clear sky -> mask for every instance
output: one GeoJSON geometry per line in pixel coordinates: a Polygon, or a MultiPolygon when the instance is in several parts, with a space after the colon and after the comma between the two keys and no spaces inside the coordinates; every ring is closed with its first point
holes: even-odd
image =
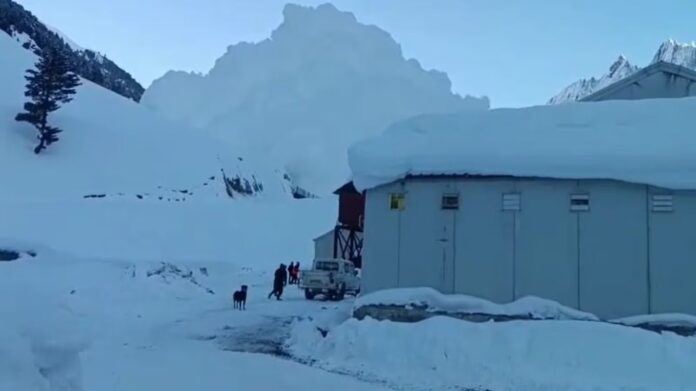
{"type": "MultiPolygon", "coordinates": [[[[624,54],[633,64],[644,65],[650,61],[659,44],[669,38],[690,42],[696,39],[696,2],[687,0],[333,0],[337,7],[354,13],[361,22],[377,25],[388,31],[402,46],[406,56],[416,58],[427,68],[435,68],[449,73],[455,91],[461,94],[488,95],[495,107],[541,104],[567,84],[581,77],[603,74],[619,54],[624,54]]],[[[79,44],[105,53],[147,87],[151,81],[171,69],[207,72],[229,45],[241,41],[256,41],[266,38],[282,19],[282,7],[288,1],[260,0],[17,0],[49,25],[55,26],[79,44]]],[[[298,0],[299,4],[320,4],[328,1],[298,0]]]]}

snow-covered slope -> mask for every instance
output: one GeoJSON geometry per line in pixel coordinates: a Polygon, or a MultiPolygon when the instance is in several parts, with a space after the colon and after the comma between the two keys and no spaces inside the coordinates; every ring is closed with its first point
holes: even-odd
{"type": "MultiPolygon", "coordinates": [[[[633,65],[623,56],[620,56],[611,66],[608,73],[598,78],[592,77],[588,79],[581,79],[566,87],[548,101],[548,104],[556,104],[577,101],[618,81],[638,71],[641,67],[633,65]]],[[[680,43],[674,40],[669,40],[662,43],[655,54],[651,63],[662,61],[671,63],[695,70],[696,70],[696,42],[688,43],[680,43]]]]}
{"type": "Polygon", "coordinates": [[[357,188],[363,189],[394,181],[409,175],[447,174],[496,175],[583,179],[612,179],[678,189],[696,189],[696,135],[693,124],[693,117],[696,110],[696,98],[677,99],[586,102],[576,104],[539,106],[520,109],[499,109],[482,112],[422,116],[397,123],[380,136],[357,143],[349,151],[349,161],[357,188]]]}
{"type": "Polygon", "coordinates": [[[285,165],[290,175],[306,188],[323,193],[332,190],[348,178],[345,156],[348,145],[357,140],[378,133],[392,122],[423,113],[462,110],[486,110],[489,102],[486,98],[461,97],[452,93],[448,76],[440,71],[425,71],[416,60],[404,58],[400,47],[388,33],[376,27],[362,24],[350,13],[339,11],[329,3],[314,8],[291,5],[285,6],[283,23],[264,42],[232,44],[209,73],[204,75],[181,72],[170,72],[152,84],[143,97],[142,103],[170,117],[209,131],[229,141],[231,149],[259,156],[269,156],[285,165]]]}
{"type": "Polygon", "coordinates": [[[224,168],[226,176],[262,183],[265,194],[289,197],[289,188],[280,171],[264,164],[256,164],[231,154],[212,138],[162,119],[142,106],[87,81],[78,90],[75,100],[58,111],[51,119],[64,130],[60,141],[38,156],[32,152],[36,131],[28,125],[14,121],[15,115],[21,111],[24,100],[24,71],[36,61],[35,55],[24,49],[10,36],[0,33],[0,149],[0,200],[15,199],[41,199],[80,198],[87,195],[138,198],[159,198],[180,201],[194,197],[227,197],[221,173],[224,168]]]}

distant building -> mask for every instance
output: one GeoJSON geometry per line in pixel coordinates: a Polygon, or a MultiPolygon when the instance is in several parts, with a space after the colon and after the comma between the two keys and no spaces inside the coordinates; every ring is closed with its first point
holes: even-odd
{"type": "Polygon", "coordinates": [[[362,265],[363,226],[365,203],[365,198],[363,193],[356,190],[352,182],[348,182],[334,192],[339,198],[338,222],[334,228],[314,239],[315,251],[315,259],[324,258],[338,258],[352,261],[359,269],[362,265]]]}
{"type": "Polygon", "coordinates": [[[623,79],[585,97],[581,101],[628,100],[664,98],[679,98],[696,96],[696,72],[688,68],[663,61],[659,61],[644,68],[623,79]]]}

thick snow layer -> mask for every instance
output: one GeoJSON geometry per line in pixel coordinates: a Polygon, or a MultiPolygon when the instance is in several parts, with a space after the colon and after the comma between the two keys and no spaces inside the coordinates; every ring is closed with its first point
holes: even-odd
{"type": "Polygon", "coordinates": [[[357,143],[349,149],[349,163],[358,189],[370,188],[412,175],[446,174],[495,175],[583,179],[613,179],[678,189],[696,189],[696,135],[693,124],[693,114],[696,109],[696,98],[626,101],[614,101],[533,107],[520,109],[500,109],[482,112],[421,116],[395,124],[380,136],[357,143]]]}
{"type": "Polygon", "coordinates": [[[239,264],[272,267],[283,261],[299,260],[306,263],[313,258],[313,238],[335,224],[337,207],[334,198],[318,200],[295,200],[273,201],[262,199],[204,201],[173,203],[132,199],[122,200],[28,201],[0,202],[0,214],[3,222],[0,226],[0,237],[22,242],[39,243],[55,250],[85,257],[105,259],[121,259],[153,261],[228,262],[239,264]]]}
{"type": "MultiPolygon", "coordinates": [[[[306,390],[306,378],[319,389],[346,389],[368,391],[385,391],[380,387],[268,355],[255,354],[253,349],[276,343],[280,347],[292,319],[302,316],[325,317],[329,313],[349,313],[350,303],[331,304],[304,300],[300,290],[288,288],[283,301],[269,301],[266,297],[272,281],[272,267],[258,267],[255,259],[247,259],[239,264],[206,260],[171,264],[160,274],[153,273],[161,269],[161,263],[115,259],[107,261],[86,257],[61,252],[29,242],[0,240],[0,247],[9,246],[19,249],[32,248],[38,255],[34,258],[0,264],[0,391],[159,390],[258,390],[281,389],[289,391],[306,390]],[[232,310],[231,294],[242,283],[250,287],[246,312],[232,310]],[[246,337],[250,353],[237,350],[237,342],[246,337]]],[[[151,234],[150,239],[165,247],[170,243],[151,234]]]]}
{"type": "Polygon", "coordinates": [[[423,287],[419,288],[401,288],[382,290],[359,297],[354,304],[354,308],[371,305],[378,305],[427,306],[428,311],[452,313],[477,313],[494,315],[527,316],[536,319],[581,320],[599,320],[595,315],[564,306],[554,301],[531,296],[527,296],[506,304],[499,304],[483,299],[466,295],[445,295],[431,288],[423,287]]]}
{"type": "Polygon", "coordinates": [[[669,313],[665,314],[660,314],[640,315],[617,319],[611,322],[632,326],[643,325],[678,326],[683,326],[696,328],[696,316],[686,314],[674,313],[669,313]]]}
{"type": "Polygon", "coordinates": [[[351,13],[339,11],[328,3],[315,8],[292,5],[285,6],[283,23],[273,32],[270,38],[257,43],[239,43],[231,46],[206,75],[181,72],[169,72],[150,86],[142,98],[142,103],[172,119],[184,121],[228,141],[231,149],[245,155],[271,157],[286,169],[299,185],[311,191],[322,194],[332,191],[347,181],[348,173],[345,156],[348,146],[359,139],[377,134],[394,121],[425,113],[467,109],[484,110],[488,108],[488,100],[484,98],[461,97],[451,92],[451,84],[446,74],[432,70],[424,70],[416,60],[404,58],[400,47],[388,33],[376,27],[359,23],[351,13]]]}
{"type": "Polygon", "coordinates": [[[241,171],[250,179],[250,172],[263,182],[265,194],[288,198],[289,193],[280,173],[269,165],[238,160],[236,155],[231,155],[222,143],[191,130],[164,120],[140,105],[84,80],[74,100],[55,113],[50,119],[65,131],[60,136],[61,140],[36,157],[32,150],[36,142],[36,130],[27,124],[16,122],[13,117],[22,110],[24,99],[24,70],[32,67],[37,58],[4,33],[0,36],[0,145],[0,200],[76,198],[92,194],[126,197],[145,196],[171,198],[172,191],[184,190],[205,198],[227,197],[220,174],[222,168],[229,177],[241,171]]]}
{"type": "Polygon", "coordinates": [[[458,389],[505,391],[544,391],[691,390],[696,388],[696,372],[692,369],[696,358],[696,339],[680,337],[671,333],[662,334],[598,322],[554,321],[520,321],[497,323],[472,323],[444,317],[435,317],[418,323],[396,323],[366,319],[362,321],[352,319],[332,329],[324,339],[311,322],[301,322],[296,325],[288,343],[294,356],[313,362],[319,367],[385,383],[396,388],[413,390],[458,389]]]}

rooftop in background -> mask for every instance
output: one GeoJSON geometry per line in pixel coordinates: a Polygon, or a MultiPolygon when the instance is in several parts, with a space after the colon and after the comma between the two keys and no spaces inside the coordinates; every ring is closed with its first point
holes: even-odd
{"type": "Polygon", "coordinates": [[[501,175],[574,179],[612,179],[676,189],[696,189],[696,98],[591,102],[513,109],[499,109],[481,112],[421,116],[395,124],[382,135],[356,144],[349,151],[349,162],[357,189],[361,190],[392,182],[410,175],[501,175]]]}

